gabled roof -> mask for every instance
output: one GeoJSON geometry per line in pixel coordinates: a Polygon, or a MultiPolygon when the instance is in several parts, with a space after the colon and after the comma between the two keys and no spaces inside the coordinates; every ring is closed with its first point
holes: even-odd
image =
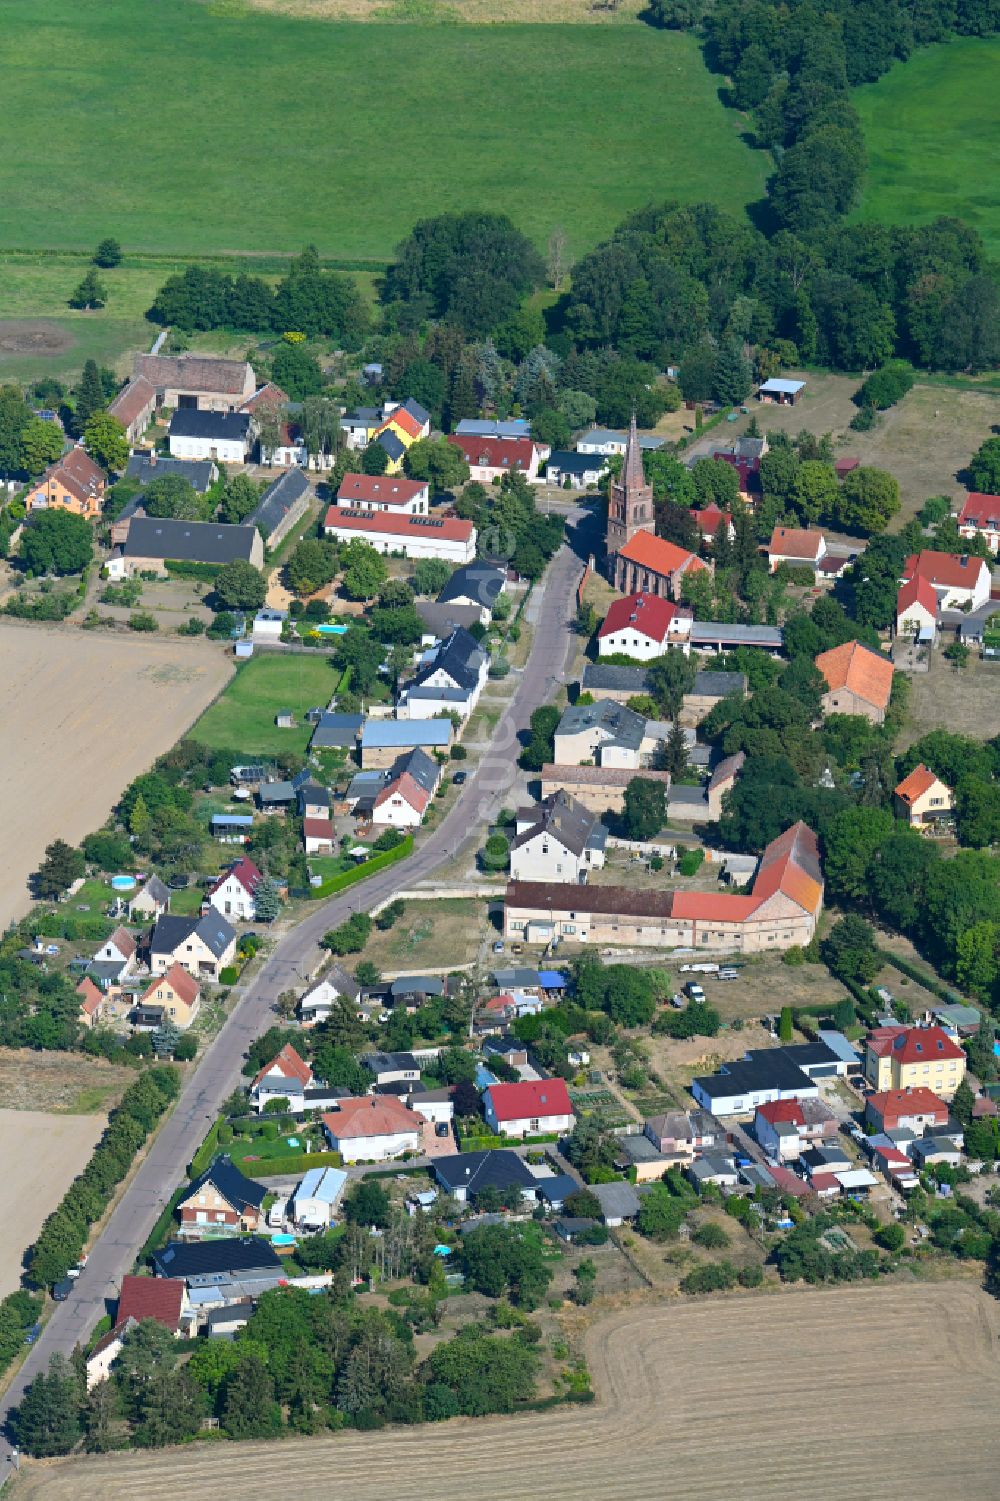
{"type": "Polygon", "coordinates": [[[257,887],[263,879],[263,874],[249,857],[243,856],[234,863],[230,868],[223,871],[215,882],[209,889],[209,896],[214,894],[223,887],[230,878],[234,879],[241,885],[248,895],[253,896],[257,887]]]}
{"type": "Polygon", "coordinates": [[[155,388],[145,377],[141,375],[128,381],[108,407],[108,413],[116,418],[127,427],[138,418],[145,409],[155,402],[156,393],[155,388]]]}
{"type": "Polygon", "coordinates": [[[962,588],[973,589],[978,583],[983,570],[989,571],[989,566],[984,559],[967,555],[961,555],[931,550],[924,550],[907,558],[904,568],[904,576],[908,580],[917,575],[926,579],[939,588],[962,588]]]}
{"type": "Polygon", "coordinates": [[[446,441],[460,450],[470,466],[480,466],[499,469],[529,470],[532,464],[536,447],[530,438],[519,438],[507,439],[461,435],[455,433],[448,436],[446,441]]]}
{"type": "Polygon", "coordinates": [[[114,945],[118,952],[126,959],[130,958],[135,954],[137,947],[136,943],[131,934],[122,926],[116,926],[107,942],[114,945]]]}
{"type": "Polygon", "coordinates": [[[195,930],[196,934],[216,958],[220,958],[236,937],[235,931],[227,921],[212,910],[203,916],[197,924],[195,930]]]}
{"type": "Polygon", "coordinates": [[[294,465],[271,483],[263,493],[257,506],[246,518],[245,524],[256,527],[261,526],[269,535],[300,500],[312,492],[308,478],[301,468],[294,465]]]}
{"type": "Polygon", "coordinates": [[[256,1236],[187,1242],[172,1241],[151,1256],[158,1276],[182,1278],[263,1271],[281,1274],[282,1266],[280,1259],[269,1242],[256,1236]]]}
{"type": "Polygon", "coordinates": [[[80,1009],[88,1016],[93,1017],[99,1009],[104,997],[101,991],[89,976],[85,976],[75,988],[77,993],[81,998],[80,1009]]]}
{"type": "Polygon", "coordinates": [[[772,1125],[783,1123],[798,1126],[804,1125],[804,1117],[801,1104],[797,1099],[787,1099],[764,1103],[756,1107],[756,1114],[772,1125]]]}
{"type": "Polygon", "coordinates": [[[933,585],[930,580],[916,573],[912,578],[903,584],[898,591],[896,608],[897,618],[914,605],[921,605],[932,617],[936,617],[937,609],[937,596],[933,585]]]}
{"type": "Polygon", "coordinates": [[[422,817],[431,798],[431,794],[421,787],[409,773],[405,772],[386,785],[374,800],[374,808],[378,809],[395,797],[401,798],[422,817]]]}
{"type": "Polygon", "coordinates": [[[856,641],[851,641],[818,655],[815,660],[815,665],[825,679],[830,692],[846,689],[868,703],[883,711],[888,705],[892,688],[893,666],[887,659],[856,641]]]}
{"type": "Polygon", "coordinates": [[[169,431],[171,438],[175,436],[245,442],[250,434],[251,416],[244,412],[219,412],[194,408],[177,408],[171,419],[169,431]]]}
{"type": "Polygon", "coordinates": [[[57,461],[47,469],[42,477],[43,481],[54,478],[81,501],[91,500],[102,492],[106,483],[106,477],[102,469],[93,461],[82,447],[75,447],[70,449],[57,461]]]}
{"type": "Polygon", "coordinates": [[[431,793],[435,790],[440,777],[440,769],[437,763],[423,750],[418,746],[407,752],[395,762],[392,771],[397,777],[407,773],[425,792],[431,793]]]}
{"type": "Polygon", "coordinates": [[[597,835],[599,843],[604,844],[598,831],[607,832],[597,815],[564,790],[560,789],[546,798],[538,805],[536,821],[513,840],[512,848],[517,849],[541,834],[548,835],[575,855],[581,856],[597,835]]]}
{"type": "Polygon", "coordinates": [[[1000,496],[976,492],[969,492],[958,518],[958,525],[974,526],[983,530],[1000,530],[1000,496]]]}
{"type": "Polygon", "coordinates": [[[290,401],[289,395],[281,388],[272,382],[268,381],[258,388],[242,405],[241,410],[251,412],[270,407],[280,407],[287,406],[290,401]]]}
{"type": "Polygon", "coordinates": [[[429,745],[445,748],[449,744],[452,733],[451,720],[432,718],[427,720],[368,720],[363,727],[361,740],[362,750],[377,748],[381,749],[390,748],[406,749],[411,747],[429,745]]]}
{"type": "Polygon", "coordinates": [[[817,913],[822,902],[823,882],[816,835],[800,820],[765,848],[752,889],[753,901],[758,905],[780,891],[810,913],[817,913]]]}
{"type": "Polygon", "coordinates": [[[406,447],[396,432],[390,427],[386,425],[378,433],[375,442],[385,450],[391,460],[397,460],[405,454],[406,447]]]}
{"type": "Polygon", "coordinates": [[[348,1097],[338,1102],[337,1111],[323,1114],[323,1122],[334,1139],[374,1138],[409,1133],[421,1134],[424,1119],[391,1095],[378,1096],[348,1097]]]}
{"type": "Polygon", "coordinates": [[[180,1278],[125,1275],[122,1281],[114,1327],[119,1328],[130,1318],[137,1322],[152,1318],[174,1332],[179,1328],[184,1297],[184,1283],[180,1278]]]}
{"type": "Polygon", "coordinates": [[[152,901],[158,903],[168,903],[170,899],[170,891],[161,879],[155,875],[150,875],[133,897],[133,901],[139,896],[146,896],[152,901]]]}
{"type": "Polygon", "coordinates": [[[945,1123],[948,1118],[948,1106],[928,1088],[919,1086],[905,1089],[883,1091],[870,1095],[865,1103],[872,1112],[881,1116],[887,1128],[891,1128],[891,1123],[910,1116],[933,1116],[945,1123]]]}
{"type": "Polygon", "coordinates": [[[635,593],[616,601],[610,606],[604,621],[598,631],[598,639],[604,638],[625,629],[631,629],[661,644],[667,639],[671,622],[677,617],[692,619],[692,613],[689,609],[681,608],[661,598],[642,593],[635,593]]]}
{"type": "Polygon", "coordinates": [[[486,1092],[490,1098],[496,1118],[499,1122],[555,1116],[572,1116],[573,1109],[565,1082],[560,1078],[490,1085],[486,1092]]]}
{"type": "Polygon", "coordinates": [[[496,565],[484,562],[475,562],[456,569],[437,597],[437,603],[446,604],[457,599],[468,598],[485,608],[492,610],[506,583],[506,572],[496,565]]]}
{"type": "Polygon", "coordinates": [[[141,1003],[145,1004],[158,987],[169,986],[181,1001],[189,1007],[193,1005],[200,994],[200,987],[197,980],[180,965],[174,962],[163,975],[155,976],[141,996],[141,1003]]]}
{"type": "Polygon", "coordinates": [[[251,561],[258,533],[254,526],[135,516],[130,522],[124,553],[126,557],[165,559],[222,564],[236,560],[251,561]]]}
{"type": "Polygon", "coordinates": [[[253,1081],[252,1087],[256,1087],[265,1076],[276,1074],[289,1079],[293,1079],[304,1088],[309,1086],[313,1080],[313,1072],[310,1066],[291,1044],[285,1044],[270,1062],[260,1069],[253,1081]]]}
{"type": "Polygon", "coordinates": [[[473,1197],[485,1188],[492,1187],[502,1190],[512,1187],[527,1188],[534,1186],[535,1180],[521,1158],[512,1150],[498,1149],[454,1154],[433,1159],[433,1170],[442,1186],[449,1192],[462,1188],[473,1197]]]}
{"type": "MultiPolygon", "coordinates": [[[[137,482],[143,488],[165,475],[176,475],[187,480],[197,492],[204,494],[212,484],[214,466],[211,460],[184,460],[141,452],[131,454],[126,467],[126,477],[137,482]]],[[[131,504],[141,504],[141,495],[131,504]]]]}
{"type": "Polygon", "coordinates": [[[648,531],[639,531],[620,550],[618,555],[664,577],[683,571],[704,569],[706,565],[694,554],[674,543],[655,536],[648,531]]]}
{"type": "Polygon", "coordinates": [[[158,390],[173,389],[211,393],[217,392],[241,396],[253,374],[247,362],[206,356],[190,355],[172,356],[141,354],[133,358],[133,375],[146,377],[158,390]]]}
{"type": "Polygon", "coordinates": [[[892,1057],[901,1064],[928,1063],[945,1059],[965,1059],[964,1050],[939,1027],[931,1026],[924,1028],[908,1028],[892,1040],[889,1051],[892,1057]]]}
{"type": "Polygon", "coordinates": [[[362,473],[350,472],[345,474],[337,493],[339,503],[362,502],[393,506],[404,506],[428,494],[428,482],[411,480],[402,476],[370,476],[362,473]]]}
{"type": "Polygon", "coordinates": [[[232,1162],[228,1155],[220,1155],[210,1164],[209,1168],[192,1182],[181,1200],[182,1204],[190,1200],[206,1185],[212,1185],[235,1212],[242,1212],[248,1205],[259,1211],[267,1192],[263,1186],[246,1177],[232,1162]]]}
{"type": "Polygon", "coordinates": [[[422,686],[434,673],[443,672],[453,679],[457,686],[470,691],[476,688],[479,682],[481,668],[486,659],[486,654],[472,635],[462,627],[457,627],[449,635],[437,651],[433,658],[416,676],[411,686],[422,686]]]}
{"type": "Polygon", "coordinates": [[[942,785],[934,773],[921,762],[895,787],[895,795],[910,807],[919,799],[926,794],[936,784],[942,785]]]}
{"type": "MultiPolygon", "coordinates": [[[[691,509],[689,513],[702,536],[715,536],[720,525],[725,524],[728,529],[732,524],[732,514],[721,510],[713,501],[709,506],[702,509],[691,509]]],[[[725,459],[738,469],[746,485],[746,478],[752,470],[751,462],[731,456],[715,455],[725,459]]]]}
{"type": "Polygon", "coordinates": [[[813,561],[817,561],[825,542],[824,534],[819,531],[775,526],[767,550],[770,555],[813,561]]]}
{"type": "Polygon", "coordinates": [[[603,699],[590,704],[577,703],[569,706],[563,713],[555,731],[556,737],[574,735],[592,730],[600,730],[607,740],[638,749],[645,735],[646,721],[643,716],[616,701],[603,699]]]}
{"type": "Polygon", "coordinates": [[[388,512],[357,511],[331,504],[324,521],[326,529],[339,529],[363,536],[367,533],[441,540],[468,542],[474,531],[474,523],[454,517],[399,514],[388,512]]]}

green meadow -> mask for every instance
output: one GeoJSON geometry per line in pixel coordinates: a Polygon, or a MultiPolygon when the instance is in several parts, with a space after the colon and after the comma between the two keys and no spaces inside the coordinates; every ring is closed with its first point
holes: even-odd
{"type": "Polygon", "coordinates": [[[768,160],[742,143],[740,118],[723,108],[693,38],[642,26],[388,25],[320,21],[167,0],[4,0],[0,40],[0,86],[5,124],[0,176],[0,248],[88,250],[102,235],[115,234],[131,250],[171,255],[295,250],[312,240],[326,257],[383,263],[417,218],[451,209],[504,210],[542,245],[556,225],[565,228],[571,256],[593,245],[630,210],[660,198],[709,199],[734,212],[763,195],[768,160]]]}
{"type": "Polygon", "coordinates": [[[1000,193],[996,187],[1000,150],[1000,38],[965,38],[923,49],[904,63],[898,63],[878,83],[857,89],[852,97],[863,121],[869,158],[864,197],[856,217],[892,223],[925,223],[940,215],[956,215],[979,230],[993,256],[1000,256],[1000,193]]]}

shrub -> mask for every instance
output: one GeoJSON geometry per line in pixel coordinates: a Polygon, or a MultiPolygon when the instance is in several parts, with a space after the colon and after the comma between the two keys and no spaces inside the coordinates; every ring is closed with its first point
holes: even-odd
{"type": "Polygon", "coordinates": [[[130,615],[128,623],[130,629],[136,632],[149,633],[157,631],[159,627],[156,619],[151,613],[144,611],[136,611],[130,615]]]}
{"type": "Polygon", "coordinates": [[[756,1264],[751,1264],[742,1268],[738,1275],[738,1282],[745,1288],[755,1288],[761,1286],[764,1280],[763,1268],[756,1264]]]}
{"type": "Polygon", "coordinates": [[[451,746],[449,754],[452,760],[460,761],[467,759],[468,752],[464,746],[460,744],[455,744],[451,746]]]}
{"type": "Polygon", "coordinates": [[[723,1227],[713,1222],[708,1222],[698,1227],[691,1236],[693,1242],[707,1249],[724,1249],[730,1245],[730,1237],[723,1227]]]}
{"type": "Polygon", "coordinates": [[[678,870],[680,875],[687,877],[694,876],[699,869],[704,859],[704,850],[700,847],[684,851],[678,862],[678,870]]]}
{"type": "Polygon", "coordinates": [[[914,377],[912,369],[902,362],[894,362],[873,372],[861,386],[854,399],[857,405],[863,410],[869,407],[879,411],[885,410],[897,403],[913,387],[914,377]]]}
{"type": "Polygon", "coordinates": [[[729,1289],[734,1285],[737,1279],[736,1269],[728,1262],[708,1264],[694,1269],[685,1276],[679,1284],[682,1291],[690,1295],[729,1289]]]}
{"type": "Polygon", "coordinates": [[[230,986],[236,983],[239,977],[239,970],[234,966],[226,966],[221,969],[219,976],[219,980],[221,984],[230,986]]]}
{"type": "Polygon", "coordinates": [[[198,1045],[196,1037],[188,1034],[179,1038],[173,1053],[175,1061],[182,1062],[193,1061],[197,1055],[198,1045]]]}

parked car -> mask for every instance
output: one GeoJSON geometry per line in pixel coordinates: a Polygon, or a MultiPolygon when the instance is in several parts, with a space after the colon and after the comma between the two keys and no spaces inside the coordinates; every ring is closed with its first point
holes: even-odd
{"type": "Polygon", "coordinates": [[[468,773],[463,770],[454,773],[452,778],[453,784],[459,786],[463,785],[467,781],[468,773]]]}
{"type": "Polygon", "coordinates": [[[69,1296],[73,1289],[73,1282],[68,1276],[55,1284],[52,1289],[52,1296],[55,1301],[65,1301],[69,1296]]]}
{"type": "Polygon", "coordinates": [[[684,988],[690,1000],[694,1002],[704,1003],[706,998],[704,989],[701,985],[693,981],[688,981],[684,988]]]}
{"type": "Polygon", "coordinates": [[[435,1135],[440,1138],[444,1138],[448,1136],[450,1132],[450,1128],[447,1122],[442,1121],[435,1124],[435,1135]]]}
{"type": "Polygon", "coordinates": [[[716,978],[720,981],[735,981],[739,979],[739,970],[731,967],[724,967],[719,970],[716,978]]]}
{"type": "Polygon", "coordinates": [[[493,943],[493,952],[496,954],[502,954],[504,951],[504,942],[498,940],[493,943]]]}

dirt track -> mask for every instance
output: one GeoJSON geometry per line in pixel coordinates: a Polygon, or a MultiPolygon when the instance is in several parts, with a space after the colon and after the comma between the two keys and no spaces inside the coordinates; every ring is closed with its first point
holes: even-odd
{"type": "Polygon", "coordinates": [[[938,1501],[951,1493],[970,1501],[996,1498],[995,1390],[1000,1308],[969,1283],[817,1291],[635,1308],[596,1325],[589,1337],[588,1355],[600,1401],[593,1408],[369,1434],[221,1447],[204,1445],[171,1451],[29,1465],[13,1489],[14,1501],[216,1501],[219,1495],[252,1495],[259,1501],[347,1501],[426,1501],[429,1496],[487,1496],[493,1501],[545,1496],[547,1501],[589,1501],[601,1496],[646,1501],[695,1496],[701,1501],[772,1501],[778,1496],[826,1501],[938,1501]]]}
{"type": "Polygon", "coordinates": [[[203,642],[158,641],[147,636],[117,637],[4,623],[0,627],[0,659],[4,675],[3,707],[0,716],[0,783],[4,790],[0,820],[0,929],[31,906],[26,882],[41,860],[46,845],[59,836],[73,843],[100,826],[126,784],[179,738],[224,685],[232,669],[219,648],[203,642]]]}

